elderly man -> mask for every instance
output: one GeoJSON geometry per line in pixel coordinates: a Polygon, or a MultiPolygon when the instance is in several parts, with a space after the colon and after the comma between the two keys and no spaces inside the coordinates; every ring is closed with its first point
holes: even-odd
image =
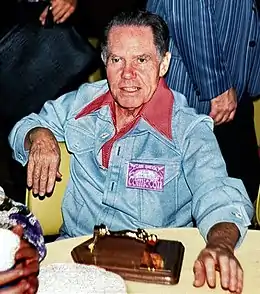
{"type": "Polygon", "coordinates": [[[39,114],[34,113],[24,118],[16,124],[10,135],[10,143],[14,151],[14,157],[24,165],[28,163],[28,184],[35,194],[43,195],[52,191],[56,178],[62,176],[59,171],[60,155],[58,141],[64,141],[71,155],[70,168],[70,177],[64,197],[62,208],[64,223],[61,229],[61,236],[70,237],[92,233],[94,224],[103,223],[113,230],[160,227],[180,227],[196,225],[207,242],[194,264],[194,286],[202,286],[206,281],[213,288],[215,284],[215,267],[220,269],[222,288],[241,293],[243,283],[243,272],[239,263],[234,254],[234,249],[243,239],[253,213],[252,205],[241,181],[227,176],[225,165],[212,130],[213,122],[209,116],[195,114],[194,109],[188,107],[185,97],[179,93],[168,88],[163,79],[170,62],[170,54],[168,50],[168,29],[166,24],[159,16],[146,12],[138,12],[118,15],[110,22],[105,33],[105,41],[102,47],[102,57],[106,66],[107,80],[82,85],[78,90],[67,94],[54,101],[47,102],[39,114]]]}
{"type": "MultiPolygon", "coordinates": [[[[13,201],[9,198],[5,196],[3,189],[0,186],[0,228],[8,229],[12,229],[19,237],[21,239],[20,246],[15,256],[15,265],[11,270],[0,272],[0,293],[6,294],[23,293],[33,294],[37,292],[38,286],[38,281],[37,276],[39,272],[39,263],[44,257],[46,253],[46,250],[41,228],[38,221],[35,218],[24,205],[13,201]]],[[[1,247],[6,240],[0,239],[1,247]]],[[[2,258],[1,253],[0,251],[0,258],[2,258]]]]}

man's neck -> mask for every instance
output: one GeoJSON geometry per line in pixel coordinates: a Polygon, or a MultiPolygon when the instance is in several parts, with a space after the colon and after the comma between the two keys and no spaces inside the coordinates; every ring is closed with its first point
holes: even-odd
{"type": "Polygon", "coordinates": [[[121,130],[124,127],[135,120],[139,113],[142,107],[138,108],[130,109],[123,108],[115,104],[115,112],[116,126],[117,132],[121,130]]]}

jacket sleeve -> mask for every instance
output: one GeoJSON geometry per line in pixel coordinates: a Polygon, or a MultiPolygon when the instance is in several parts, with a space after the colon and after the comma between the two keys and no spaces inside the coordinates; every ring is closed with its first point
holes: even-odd
{"type": "Polygon", "coordinates": [[[174,46],[177,50],[192,82],[195,89],[200,92],[198,99],[203,100],[210,100],[232,87],[231,79],[221,45],[218,39],[218,32],[214,15],[214,3],[217,1],[209,0],[164,0],[160,1],[148,0],[147,5],[147,9],[162,16],[169,26],[170,34],[170,41],[174,43],[174,46]]]}
{"type": "Polygon", "coordinates": [[[21,225],[24,229],[24,239],[37,248],[40,257],[40,261],[45,257],[46,253],[46,249],[44,241],[43,234],[41,227],[38,221],[32,213],[28,209],[26,206],[20,203],[16,202],[5,196],[3,189],[0,186],[0,227],[3,228],[10,229],[17,225],[21,225]]]}
{"type": "MultiPolygon", "coordinates": [[[[239,246],[244,238],[253,215],[253,207],[241,180],[229,177],[226,170],[225,163],[213,132],[213,122],[211,118],[203,115],[191,123],[186,129],[179,130],[178,134],[183,134],[178,138],[183,159],[183,169],[187,183],[192,195],[192,214],[197,226],[205,240],[207,240],[207,235],[210,229],[214,224],[222,222],[228,222],[236,224],[240,232],[240,238],[237,246],[239,246]]],[[[193,109],[187,109],[185,114],[188,118],[193,109]]],[[[180,129],[186,127],[180,126],[180,129]]],[[[181,121],[178,121],[179,126],[181,121]]]]}
{"type": "Polygon", "coordinates": [[[59,99],[47,101],[44,105],[39,114],[33,113],[25,117],[18,121],[12,130],[9,136],[9,141],[10,145],[13,150],[13,155],[14,159],[21,163],[23,166],[27,164],[29,152],[24,148],[24,144],[27,133],[31,130],[37,127],[42,127],[47,128],[52,131],[58,142],[64,142],[64,126],[66,122],[74,101],[76,95],[76,91],[75,91],[62,95],[59,99]]]}

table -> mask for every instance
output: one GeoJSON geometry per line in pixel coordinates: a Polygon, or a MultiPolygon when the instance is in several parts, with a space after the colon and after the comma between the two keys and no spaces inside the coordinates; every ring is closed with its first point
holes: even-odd
{"type": "MultiPolygon", "coordinates": [[[[206,286],[199,288],[195,288],[192,286],[193,280],[193,264],[199,252],[205,245],[204,241],[196,228],[176,228],[174,229],[159,229],[147,230],[148,232],[157,234],[160,239],[169,239],[181,241],[185,247],[184,259],[179,283],[176,285],[160,285],[144,283],[140,283],[128,281],[126,282],[128,293],[158,293],[169,294],[167,293],[185,294],[200,293],[198,294],[211,293],[229,293],[222,290],[219,284],[219,279],[217,282],[217,287],[214,289],[210,289],[206,286]]],[[[248,294],[260,294],[260,231],[249,230],[247,235],[241,247],[236,251],[236,255],[241,263],[244,270],[244,289],[243,293],[248,294]]],[[[41,266],[57,262],[73,262],[70,252],[76,246],[87,240],[89,237],[84,236],[80,237],[62,240],[47,244],[47,257],[42,261],[41,266]]]]}

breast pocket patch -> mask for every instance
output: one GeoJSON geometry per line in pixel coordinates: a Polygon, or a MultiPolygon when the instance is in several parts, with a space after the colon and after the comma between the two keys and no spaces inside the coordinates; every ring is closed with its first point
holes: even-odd
{"type": "Polygon", "coordinates": [[[158,191],[163,191],[164,185],[165,167],[164,165],[156,164],[139,163],[129,162],[128,165],[127,170],[126,183],[126,187],[131,188],[158,191]]]}

